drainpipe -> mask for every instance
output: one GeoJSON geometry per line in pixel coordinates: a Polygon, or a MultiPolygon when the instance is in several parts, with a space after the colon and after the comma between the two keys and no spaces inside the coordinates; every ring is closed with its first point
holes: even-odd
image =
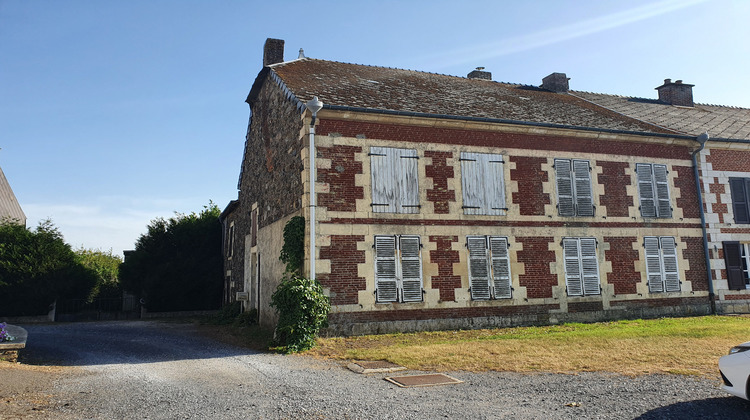
{"type": "Polygon", "coordinates": [[[314,138],[315,134],[315,124],[317,113],[323,106],[323,104],[316,95],[314,98],[306,103],[306,107],[312,112],[312,117],[310,127],[309,141],[310,165],[310,210],[309,214],[310,220],[310,255],[309,276],[310,280],[315,278],[316,245],[316,235],[315,231],[316,225],[316,217],[315,213],[316,207],[315,181],[316,177],[316,166],[315,162],[316,156],[315,142],[314,138]]]}
{"type": "Polygon", "coordinates": [[[714,290],[712,276],[711,264],[707,237],[705,215],[702,194],[702,187],[698,171],[697,156],[704,148],[705,144],[709,139],[709,134],[706,132],[695,138],[701,146],[698,149],[692,153],[692,158],[693,170],[697,188],[701,224],[703,237],[704,255],[706,264],[711,314],[716,314],[716,305],[714,299],[714,290]]]}

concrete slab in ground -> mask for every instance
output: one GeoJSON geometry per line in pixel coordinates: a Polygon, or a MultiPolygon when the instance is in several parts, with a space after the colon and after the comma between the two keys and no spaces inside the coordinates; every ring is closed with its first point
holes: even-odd
{"type": "Polygon", "coordinates": [[[414,375],[395,377],[387,377],[384,379],[401,387],[418,387],[442,385],[456,384],[464,382],[444,374],[426,374],[422,375],[414,375]]]}
{"type": "Polygon", "coordinates": [[[386,373],[404,370],[406,370],[406,368],[387,361],[357,361],[349,364],[347,367],[351,370],[357,373],[367,374],[368,373],[386,373]]]}

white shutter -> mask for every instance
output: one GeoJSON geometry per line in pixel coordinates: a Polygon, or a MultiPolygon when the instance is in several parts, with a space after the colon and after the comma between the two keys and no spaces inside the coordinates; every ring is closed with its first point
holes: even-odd
{"type": "Polygon", "coordinates": [[[512,290],[510,272],[510,263],[509,259],[507,238],[501,237],[489,237],[491,256],[494,292],[493,294],[496,299],[512,297],[512,290]]]}
{"type": "Polygon", "coordinates": [[[477,214],[486,214],[482,212],[485,208],[483,186],[484,182],[481,169],[481,163],[478,159],[479,154],[475,153],[462,152],[460,156],[462,184],[462,190],[464,214],[476,215],[477,214]]]}
{"type": "Polygon", "coordinates": [[[419,213],[419,196],[418,173],[418,156],[416,150],[412,149],[393,149],[397,152],[395,160],[395,164],[396,172],[394,176],[397,187],[396,188],[397,193],[396,212],[401,213],[419,213]]]}
{"type": "Polygon", "coordinates": [[[596,239],[592,238],[580,238],[580,250],[584,295],[597,295],[601,293],[598,268],[598,262],[596,254],[596,239]]]}
{"type": "Polygon", "coordinates": [[[636,168],[641,212],[642,217],[657,217],[656,203],[653,179],[652,168],[650,164],[636,164],[636,168]]]}
{"type": "Polygon", "coordinates": [[[504,179],[503,156],[498,154],[484,154],[486,164],[484,173],[487,209],[487,215],[503,215],[506,207],[504,185],[504,179]]]}
{"type": "Polygon", "coordinates": [[[660,239],[662,258],[663,256],[663,270],[665,291],[670,292],[680,291],[681,287],[680,286],[679,274],[677,264],[677,252],[675,240],[673,237],[661,237],[660,239]]]}
{"type": "Polygon", "coordinates": [[[555,159],[554,163],[557,189],[558,205],[558,212],[560,216],[575,216],[575,210],[573,194],[573,183],[571,167],[571,163],[569,159],[555,159]]]}
{"type": "Polygon", "coordinates": [[[656,194],[656,198],[658,202],[657,209],[658,217],[665,218],[672,218],[672,212],[669,192],[668,179],[668,173],[665,165],[654,164],[653,167],[654,181],[656,194]]]}
{"type": "Polygon", "coordinates": [[[592,187],[591,182],[589,161],[583,160],[573,160],[573,167],[575,183],[574,186],[575,190],[576,212],[577,216],[594,216],[592,187]]]}
{"type": "Polygon", "coordinates": [[[398,299],[396,248],[396,236],[375,236],[375,266],[376,288],[376,298],[377,302],[396,302],[398,299]]]}
{"type": "Polygon", "coordinates": [[[487,255],[487,241],[485,236],[469,236],[467,239],[467,245],[469,256],[469,268],[470,290],[472,299],[479,300],[490,299],[489,272],[489,267],[487,255]]]}
{"type": "Polygon", "coordinates": [[[577,239],[571,238],[565,238],[563,241],[564,263],[567,292],[569,296],[582,296],[583,294],[582,280],[579,253],[579,244],[577,239]]]}
{"type": "Polygon", "coordinates": [[[658,292],[663,292],[664,288],[662,274],[662,265],[660,255],[659,242],[659,238],[655,237],[644,237],[644,243],[646,262],[646,270],[648,281],[649,291],[653,293],[658,292]]]}
{"type": "Polygon", "coordinates": [[[420,251],[420,240],[418,236],[401,236],[399,243],[401,262],[402,302],[417,302],[422,301],[422,279],[420,251]]]}
{"type": "Polygon", "coordinates": [[[393,165],[394,161],[394,149],[390,148],[376,147],[370,147],[371,176],[372,194],[372,211],[377,213],[384,212],[396,212],[396,207],[395,170],[393,165]]]}

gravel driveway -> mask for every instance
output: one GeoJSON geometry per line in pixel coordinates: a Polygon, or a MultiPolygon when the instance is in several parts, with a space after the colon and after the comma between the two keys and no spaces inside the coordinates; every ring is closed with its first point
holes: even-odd
{"type": "Polygon", "coordinates": [[[617,419],[638,418],[689,418],[750,419],[750,404],[721,392],[718,380],[674,375],[653,375],[631,378],[611,374],[584,373],[576,375],[448,372],[464,384],[418,388],[400,388],[383,380],[386,374],[361,375],[349,371],[342,363],[317,360],[307,357],[264,354],[211,341],[198,335],[191,325],[150,321],[120,321],[26,326],[29,333],[26,359],[81,367],[55,383],[47,411],[33,417],[92,419],[170,419],[197,418],[224,419],[414,419],[459,418],[558,419],[581,418],[617,419]]]}

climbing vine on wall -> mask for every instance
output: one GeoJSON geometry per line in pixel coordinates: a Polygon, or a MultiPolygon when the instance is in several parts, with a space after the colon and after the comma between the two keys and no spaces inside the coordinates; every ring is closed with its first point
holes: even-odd
{"type": "Polygon", "coordinates": [[[288,221],[284,228],[284,240],[279,259],[286,264],[286,272],[297,275],[301,273],[302,266],[304,262],[304,256],[305,218],[301,216],[295,216],[288,221]]]}

